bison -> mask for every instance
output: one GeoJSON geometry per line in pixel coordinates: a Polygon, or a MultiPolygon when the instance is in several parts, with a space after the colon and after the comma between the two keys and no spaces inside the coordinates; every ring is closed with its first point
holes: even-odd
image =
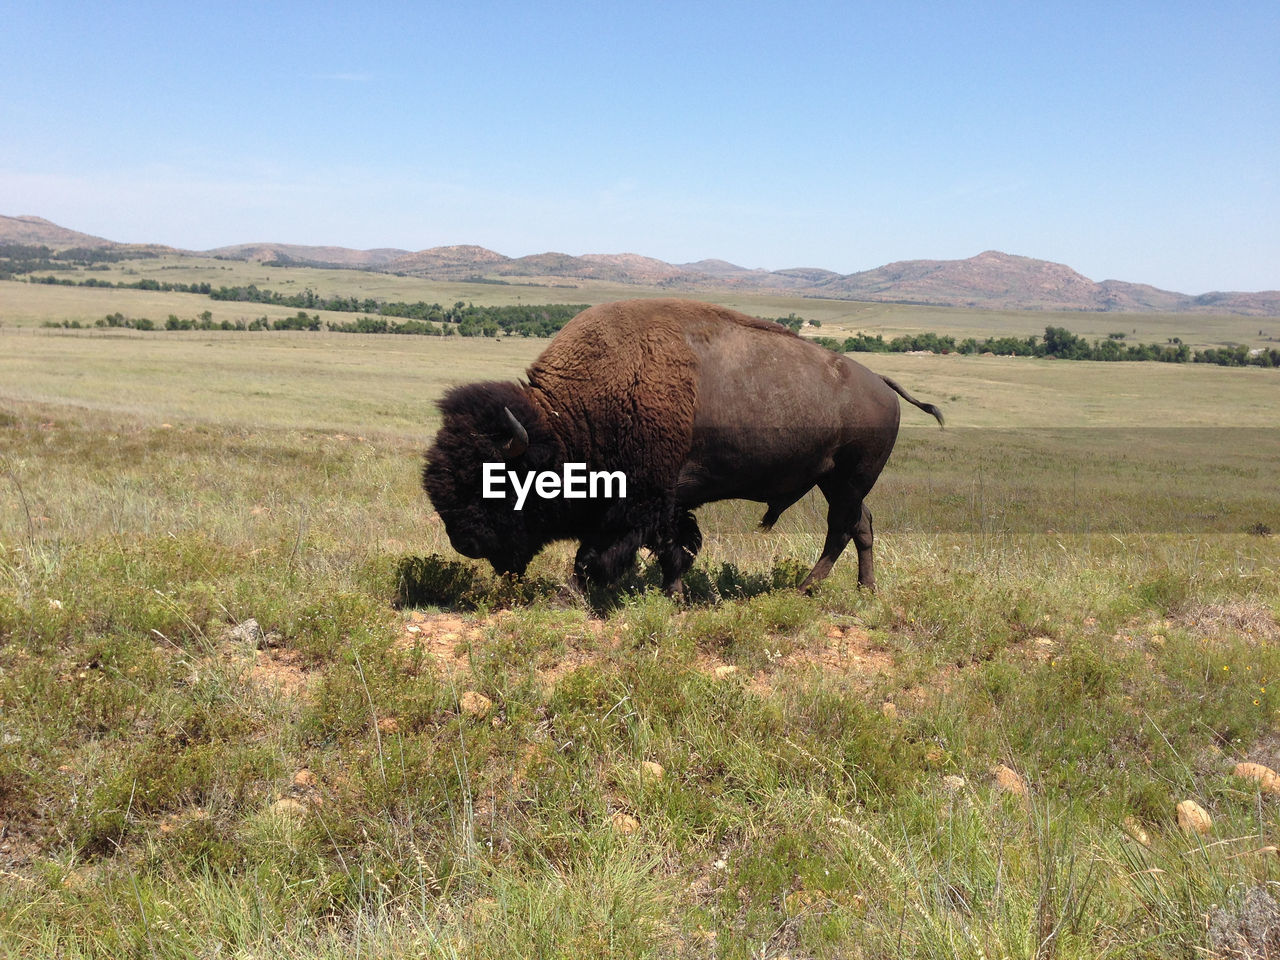
{"type": "Polygon", "coordinates": [[[427,452],[422,481],[455,550],[468,557],[488,560],[499,573],[523,574],[528,563],[548,542],[579,540],[572,584],[612,584],[628,570],[642,545],[657,555],[665,591],[677,595],[703,539],[692,511],[704,503],[740,498],[768,504],[760,526],[766,529],[816,484],[829,504],[827,533],[821,556],[800,587],[807,590],[826,577],[851,538],[857,546],[859,585],[874,588],[872,516],[864,501],[891,453],[899,427],[899,396],[942,421],[938,407],[915,400],[895,382],[775,324],[708,303],[674,299],[642,299],[592,306],[569,321],[527,371],[527,382],[483,382],[451,388],[439,402],[443,422],[427,452]],[[567,463],[626,476],[626,496],[594,499],[533,495],[530,475],[562,471],[567,463]],[[497,467],[523,482],[528,495],[517,511],[514,489],[497,499],[496,485],[485,487],[497,467]]]}

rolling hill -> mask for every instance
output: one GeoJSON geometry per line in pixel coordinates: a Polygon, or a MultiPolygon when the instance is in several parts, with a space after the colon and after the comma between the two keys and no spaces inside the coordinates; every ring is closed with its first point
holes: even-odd
{"type": "Polygon", "coordinates": [[[1117,280],[1094,281],[1063,264],[989,250],[964,260],[906,260],[846,275],[819,268],[804,267],[779,270],[749,269],[715,258],[677,265],[632,253],[575,255],[553,252],[513,258],[477,245],[450,245],[413,252],[394,248],[357,250],[336,246],[313,246],[264,242],[226,246],[199,252],[149,245],[125,245],[65,228],[36,216],[0,217],[0,243],[42,245],[58,250],[72,248],[117,248],[304,266],[338,267],[395,273],[440,280],[506,280],[540,281],[591,280],[665,288],[674,292],[727,290],[764,293],[773,292],[833,299],[993,309],[1093,311],[1098,312],[1193,312],[1280,316],[1280,291],[1246,292],[1213,292],[1195,296],[1117,280]]]}

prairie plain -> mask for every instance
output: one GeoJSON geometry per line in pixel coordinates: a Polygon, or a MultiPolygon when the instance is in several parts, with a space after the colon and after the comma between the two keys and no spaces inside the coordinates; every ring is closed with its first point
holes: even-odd
{"type": "MultiPolygon", "coordinates": [[[[706,541],[686,607],[654,593],[645,560],[628,583],[584,608],[559,608],[547,596],[567,574],[572,547],[558,544],[537,559],[524,594],[454,555],[418,484],[421,454],[438,422],[433,402],[452,383],[517,377],[547,341],[340,334],[41,329],[43,321],[288,310],[184,294],[0,284],[0,957],[564,957],[1199,957],[1238,945],[1280,867],[1274,785],[1234,774],[1240,761],[1280,768],[1280,490],[1280,374],[1271,369],[876,354],[867,363],[946,411],[945,432],[908,406],[898,448],[869,502],[876,515],[879,592],[859,592],[851,556],[812,598],[785,586],[818,555],[825,513],[819,497],[798,503],[769,535],[753,530],[763,507],[732,502],[700,511],[706,541]],[[409,568],[441,575],[433,603],[396,604],[409,568]],[[1193,799],[1213,821],[1204,834],[1180,827],[1178,805],[1193,799]]],[[[1185,316],[1012,314],[752,297],[720,301],[763,316],[797,313],[836,330],[1033,334],[1054,322],[1091,337],[1126,326],[1138,341],[1177,336],[1194,345],[1246,342],[1271,320],[1185,316]]],[[[165,273],[410,300],[584,303],[635,295],[633,288],[468,285],[212,262],[165,273]]],[[[114,268],[131,277],[174,265],[140,260],[114,268]]]]}

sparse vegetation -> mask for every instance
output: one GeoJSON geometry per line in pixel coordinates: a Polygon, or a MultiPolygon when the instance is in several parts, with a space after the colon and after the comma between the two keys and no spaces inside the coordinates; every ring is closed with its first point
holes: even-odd
{"type": "Polygon", "coordinates": [[[683,607],[652,591],[648,566],[589,607],[555,605],[572,549],[550,549],[517,585],[453,554],[418,487],[419,459],[433,424],[430,402],[449,382],[518,375],[538,343],[346,336],[143,336],[120,326],[89,335],[3,328],[0,380],[0,957],[424,956],[1201,957],[1245,929],[1260,886],[1280,880],[1275,796],[1231,771],[1240,759],[1276,766],[1280,740],[1280,555],[1274,385],[1267,370],[1083,364],[883,355],[872,364],[945,405],[951,429],[907,429],[875,493],[880,593],[860,593],[848,557],[814,598],[788,589],[821,545],[821,509],[804,500],[769,535],[755,534],[756,504],[724,504],[701,512],[706,542],[683,607]],[[1174,806],[1193,798],[1213,817],[1209,836],[1182,832],[1174,806]]]}

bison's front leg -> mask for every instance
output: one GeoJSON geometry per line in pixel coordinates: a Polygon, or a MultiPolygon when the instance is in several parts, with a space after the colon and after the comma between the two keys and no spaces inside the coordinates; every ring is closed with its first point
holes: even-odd
{"type": "Polygon", "coordinates": [[[629,530],[616,538],[584,540],[577,553],[574,566],[574,580],[580,588],[587,584],[608,585],[616,581],[629,569],[642,542],[642,536],[639,530],[629,530]]]}
{"type": "Polygon", "coordinates": [[[684,598],[685,592],[682,578],[691,566],[702,544],[702,535],[692,512],[684,511],[675,521],[673,533],[662,538],[661,542],[654,547],[662,570],[664,591],[668,596],[684,598]]]}

